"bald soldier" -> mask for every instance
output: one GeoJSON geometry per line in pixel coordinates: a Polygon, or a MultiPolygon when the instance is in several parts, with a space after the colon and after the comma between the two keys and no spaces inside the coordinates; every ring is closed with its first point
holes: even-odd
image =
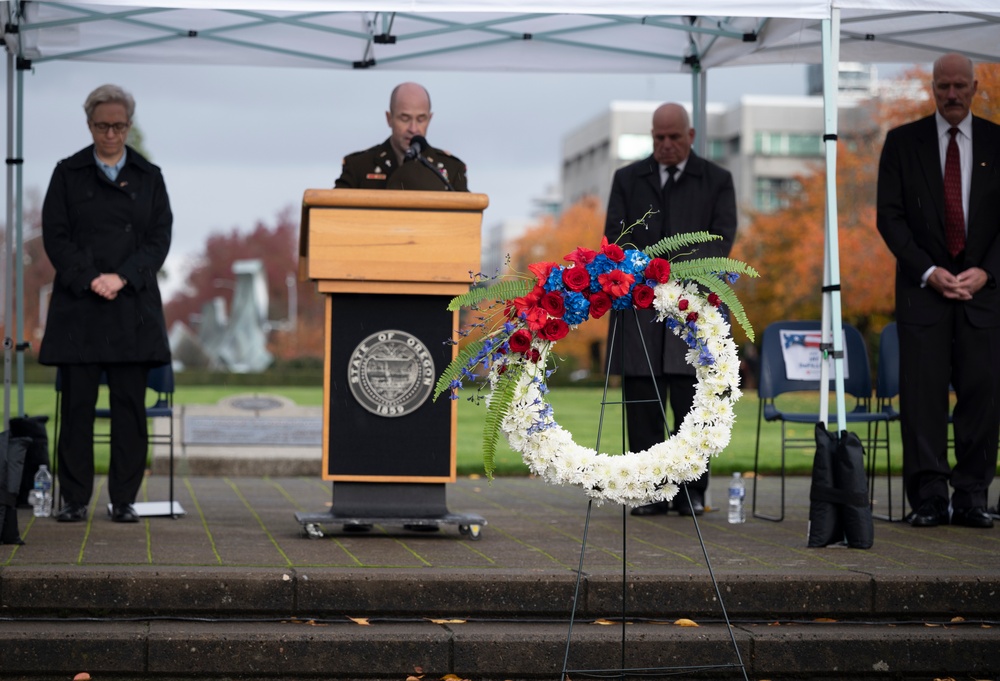
{"type": "Polygon", "coordinates": [[[405,158],[415,136],[425,137],[432,117],[429,92],[417,83],[402,83],[393,89],[386,118],[391,131],[390,137],[382,143],[366,150],[353,153],[343,159],[341,176],[335,182],[335,188],[431,190],[447,190],[446,180],[455,191],[468,191],[465,165],[456,157],[443,150],[431,147],[420,150],[420,154],[432,168],[428,167],[416,158],[405,158]]]}

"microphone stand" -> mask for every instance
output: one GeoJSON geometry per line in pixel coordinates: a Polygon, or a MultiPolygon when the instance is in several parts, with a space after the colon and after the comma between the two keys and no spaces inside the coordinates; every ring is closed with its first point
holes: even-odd
{"type": "Polygon", "coordinates": [[[418,160],[427,168],[431,170],[444,184],[447,191],[454,191],[454,189],[450,182],[444,174],[440,172],[441,171],[424,158],[422,154],[418,153],[415,157],[418,160]]]}

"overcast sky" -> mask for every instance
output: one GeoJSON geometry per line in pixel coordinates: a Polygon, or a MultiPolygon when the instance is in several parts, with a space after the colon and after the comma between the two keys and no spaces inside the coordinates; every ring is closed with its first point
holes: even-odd
{"type": "MultiPolygon", "coordinates": [[[[612,100],[690,101],[690,77],[679,75],[656,76],[498,73],[427,73],[206,66],[126,65],[85,62],[51,62],[25,73],[24,187],[43,195],[56,162],[91,143],[81,104],[94,87],[110,81],[131,91],[137,100],[136,118],[153,161],[163,169],[174,213],[174,241],[168,261],[168,292],[180,283],[183,268],[199,252],[207,234],[236,228],[249,231],[258,220],[272,225],[279,211],[291,206],[297,215],[304,189],[332,187],[343,155],[379,143],[389,135],[384,114],[393,85],[413,79],[429,87],[435,114],[427,136],[432,145],[449,150],[467,163],[470,190],[488,194],[491,202],[483,221],[488,224],[531,215],[532,199],[559,181],[561,138],[573,128],[604,111],[612,100]]],[[[733,104],[744,94],[805,95],[806,82],[804,65],[717,68],[708,75],[708,101],[733,104]]]]}

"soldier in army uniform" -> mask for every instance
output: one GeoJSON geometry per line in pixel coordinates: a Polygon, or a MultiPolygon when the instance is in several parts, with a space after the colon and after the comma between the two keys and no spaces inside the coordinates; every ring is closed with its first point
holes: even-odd
{"type": "Polygon", "coordinates": [[[353,153],[343,159],[341,176],[336,180],[335,188],[431,190],[443,190],[447,188],[442,178],[446,179],[455,191],[468,191],[465,165],[456,157],[438,148],[430,148],[420,151],[423,157],[436,170],[437,174],[418,160],[404,158],[414,136],[425,136],[432,116],[429,94],[423,86],[415,83],[402,83],[393,90],[386,119],[391,131],[390,137],[382,143],[366,150],[353,153]]]}

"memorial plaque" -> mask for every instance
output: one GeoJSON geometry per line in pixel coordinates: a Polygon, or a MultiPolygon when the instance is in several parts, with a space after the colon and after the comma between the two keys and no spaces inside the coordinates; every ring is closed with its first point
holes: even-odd
{"type": "Polygon", "coordinates": [[[322,418],[285,418],[275,417],[262,418],[235,416],[187,416],[184,420],[184,443],[192,445],[264,445],[287,446],[322,446],[322,418]]]}

